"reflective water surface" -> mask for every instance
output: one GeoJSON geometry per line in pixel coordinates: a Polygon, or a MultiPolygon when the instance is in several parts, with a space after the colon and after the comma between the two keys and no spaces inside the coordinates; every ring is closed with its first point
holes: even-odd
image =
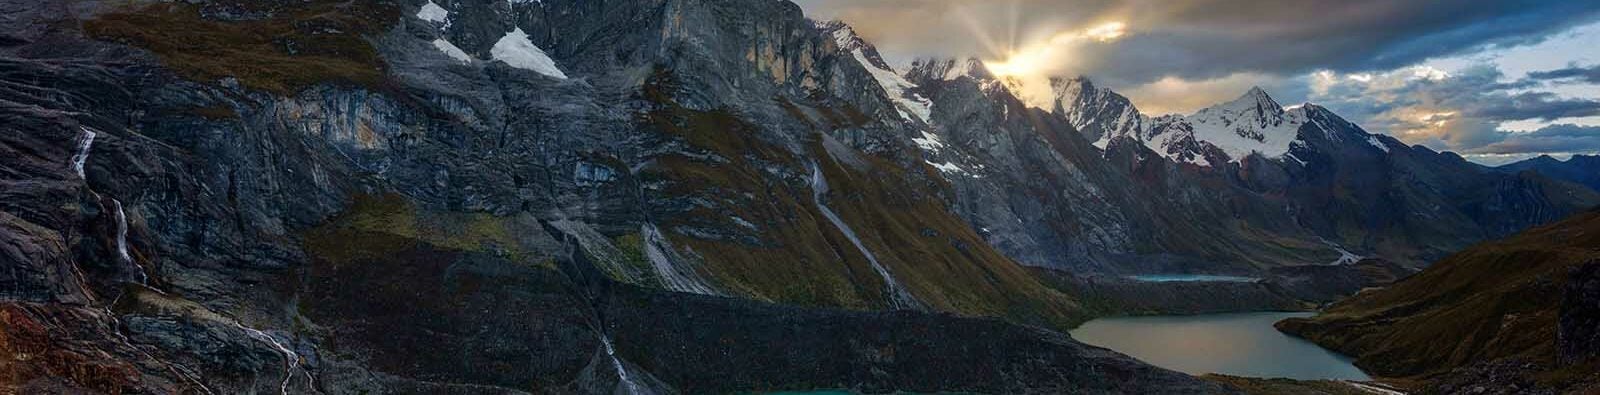
{"type": "Polygon", "coordinates": [[[1272,327],[1273,322],[1291,317],[1307,317],[1312,313],[1262,312],[1183,316],[1119,317],[1096,319],[1070,332],[1073,337],[1083,342],[1117,351],[1161,367],[1191,374],[1220,373],[1239,376],[1315,379],[1369,380],[1368,376],[1351,364],[1350,359],[1304,340],[1283,334],[1272,327]]]}
{"type": "Polygon", "coordinates": [[[1217,275],[1179,274],[1172,274],[1170,275],[1135,275],[1125,277],[1133,280],[1149,282],[1255,282],[1260,278],[1236,276],[1217,275]]]}

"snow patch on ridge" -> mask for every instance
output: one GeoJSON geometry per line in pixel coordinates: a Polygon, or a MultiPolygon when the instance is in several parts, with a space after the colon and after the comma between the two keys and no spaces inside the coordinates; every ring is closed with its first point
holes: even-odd
{"type": "Polygon", "coordinates": [[[471,63],[472,57],[456,46],[442,38],[434,40],[432,43],[436,49],[453,58],[463,63],[471,63]]]}
{"type": "Polygon", "coordinates": [[[1370,144],[1386,153],[1390,152],[1390,148],[1376,135],[1367,135],[1367,142],[1370,144]]]}
{"type": "Polygon", "coordinates": [[[937,135],[924,131],[920,131],[921,137],[912,139],[913,142],[918,145],[918,147],[926,151],[936,153],[941,149],[945,147],[945,145],[937,135]]]}
{"type": "MultiPolygon", "coordinates": [[[[865,67],[895,104],[902,118],[909,120],[913,119],[926,123],[931,123],[931,113],[932,101],[910,90],[918,87],[891,70],[884,70],[869,66],[865,67]]],[[[852,52],[854,56],[865,65],[867,65],[865,57],[859,49],[852,52]]]]}
{"type": "Polygon", "coordinates": [[[424,4],[415,16],[419,19],[426,21],[437,23],[441,23],[443,28],[448,28],[451,24],[449,17],[449,11],[439,6],[431,0],[424,4]]]}
{"type": "Polygon", "coordinates": [[[967,171],[952,162],[938,163],[930,161],[926,161],[924,162],[942,172],[949,173],[967,174],[967,171]]]}
{"type": "Polygon", "coordinates": [[[494,59],[505,63],[513,67],[534,71],[544,75],[559,79],[568,79],[565,74],[546,53],[531,42],[524,31],[518,27],[501,38],[491,49],[491,54],[494,59]]]}
{"type": "Polygon", "coordinates": [[[926,123],[931,123],[931,100],[910,91],[918,86],[910,82],[897,72],[869,59],[863,48],[864,44],[856,44],[858,39],[851,28],[843,26],[832,32],[835,43],[841,48],[848,48],[853,58],[865,69],[871,74],[874,79],[892,101],[901,117],[907,120],[914,120],[926,123]]]}

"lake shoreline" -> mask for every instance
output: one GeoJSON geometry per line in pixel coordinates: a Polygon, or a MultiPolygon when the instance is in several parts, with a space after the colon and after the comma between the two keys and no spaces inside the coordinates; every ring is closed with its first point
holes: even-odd
{"type": "Polygon", "coordinates": [[[1309,341],[1278,331],[1272,324],[1284,319],[1310,316],[1314,313],[1303,312],[1240,312],[1192,315],[1156,315],[1104,317],[1089,321],[1068,332],[1073,339],[1130,356],[1160,367],[1198,376],[1213,374],[1270,379],[1281,378],[1300,380],[1341,380],[1372,381],[1376,378],[1353,364],[1353,358],[1321,347],[1309,341]]]}

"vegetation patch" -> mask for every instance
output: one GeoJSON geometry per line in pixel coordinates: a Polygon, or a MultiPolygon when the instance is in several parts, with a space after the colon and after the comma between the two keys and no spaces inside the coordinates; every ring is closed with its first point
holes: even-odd
{"type": "MultiPolygon", "coordinates": [[[[756,128],[726,110],[703,111],[688,109],[674,103],[670,94],[676,87],[669,72],[659,70],[646,84],[642,96],[654,106],[640,121],[648,127],[720,160],[671,154],[656,158],[658,165],[646,170],[644,178],[665,181],[667,194],[676,197],[693,197],[716,204],[665,216],[664,228],[675,226],[736,229],[729,216],[736,216],[761,226],[758,243],[705,239],[669,234],[675,243],[703,256],[708,271],[720,283],[758,298],[794,304],[858,308],[886,308],[890,300],[885,282],[862,253],[819,212],[812,198],[808,161],[783,147],[757,138],[756,128]]],[[[833,190],[826,199],[898,281],[932,309],[965,315],[1006,317],[1015,321],[1061,327],[1075,325],[1085,317],[1071,298],[1038,282],[1023,268],[991,248],[924,185],[911,185],[912,174],[886,159],[863,154],[865,169],[857,169],[833,161],[817,139],[805,144],[833,190]]],[[[787,101],[777,101],[787,113],[804,121],[819,118],[826,124],[855,124],[863,116],[851,110],[803,108],[787,101]],[[807,114],[822,110],[815,118],[807,114]]]]}
{"type": "Polygon", "coordinates": [[[795,183],[763,173],[763,168],[769,166],[803,170],[804,164],[791,152],[757,137],[755,128],[727,110],[699,111],[682,107],[670,98],[677,85],[668,71],[660,70],[644,85],[643,98],[654,106],[638,120],[644,127],[682,142],[691,150],[700,151],[719,159],[670,154],[655,158],[658,165],[646,169],[640,176],[647,181],[665,181],[664,193],[675,198],[690,198],[719,203],[716,207],[694,207],[686,211],[663,216],[662,229],[681,226],[739,229],[730,217],[735,216],[760,225],[763,230],[755,244],[684,237],[669,231],[664,232],[677,246],[687,247],[704,259],[705,268],[715,282],[752,298],[794,304],[862,309],[886,305],[886,297],[880,293],[882,285],[861,254],[840,248],[850,242],[818,222],[823,217],[809,203],[809,191],[803,183],[795,183]]]}
{"type": "Polygon", "coordinates": [[[233,21],[214,20],[203,16],[201,6],[184,3],[160,3],[103,14],[84,23],[85,32],[93,38],[127,44],[151,51],[170,69],[188,79],[207,82],[233,77],[247,87],[282,94],[291,94],[309,86],[324,82],[353,84],[374,88],[384,85],[385,65],[366,37],[380,32],[399,18],[399,6],[387,1],[356,1],[258,2],[238,0],[233,8],[262,16],[256,19],[233,21]]]}
{"type": "Polygon", "coordinates": [[[521,226],[511,217],[500,217],[485,213],[432,212],[419,210],[402,195],[387,194],[383,195],[358,195],[350,208],[324,225],[312,229],[305,234],[304,241],[309,252],[334,264],[364,261],[381,261],[389,252],[412,248],[421,243],[448,250],[491,253],[511,258],[515,261],[536,261],[537,252],[523,246],[516,231],[521,226]],[[361,248],[355,248],[354,244],[362,244],[361,248]]]}
{"type": "MultiPolygon", "coordinates": [[[[1360,293],[1336,304],[1317,317],[1280,321],[1277,328],[1356,357],[1356,365],[1384,376],[1428,380],[1446,377],[1461,369],[1509,361],[1527,362],[1539,367],[1525,372],[1556,371],[1557,315],[1568,270],[1600,256],[1600,212],[1591,211],[1559,223],[1529,230],[1506,239],[1481,243],[1444,259],[1423,271],[1384,289],[1360,293]]],[[[1552,385],[1569,375],[1552,373],[1526,379],[1552,385]]]]}

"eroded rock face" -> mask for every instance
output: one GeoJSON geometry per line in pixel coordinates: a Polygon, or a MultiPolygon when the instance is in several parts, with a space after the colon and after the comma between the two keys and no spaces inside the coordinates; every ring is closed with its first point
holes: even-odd
{"type": "Polygon", "coordinates": [[[1565,293],[1562,299],[1558,325],[1557,345],[1560,361],[1565,364],[1583,363],[1600,355],[1600,261],[1592,261],[1574,269],[1568,274],[1565,293]]]}
{"type": "Polygon", "coordinates": [[[128,8],[103,3],[76,8],[18,0],[1,8],[30,10],[2,21],[0,105],[0,255],[6,287],[0,297],[7,389],[20,392],[291,393],[429,392],[654,393],[833,388],[891,391],[1069,392],[1132,389],[1202,393],[1213,386],[1043,331],[1002,321],[948,315],[985,316],[1058,327],[1084,318],[1071,298],[1043,285],[989,245],[949,209],[938,175],[928,173],[909,138],[916,136],[860,64],[843,61],[836,44],[787,1],[658,1],[602,2],[548,0],[540,2],[200,2],[128,8]],[[537,46],[562,73],[538,70],[543,62],[507,62],[494,45],[520,29],[516,50],[537,46]],[[888,275],[926,311],[872,313],[892,305],[888,275]],[[973,340],[993,343],[970,371],[948,372],[973,340]],[[854,241],[821,218],[824,204],[857,234],[854,241]],[[815,194],[812,174],[825,175],[830,189],[815,194]],[[743,375],[737,382],[708,379],[729,369],[743,375]],[[440,9],[415,17],[427,3],[440,9]]]}

